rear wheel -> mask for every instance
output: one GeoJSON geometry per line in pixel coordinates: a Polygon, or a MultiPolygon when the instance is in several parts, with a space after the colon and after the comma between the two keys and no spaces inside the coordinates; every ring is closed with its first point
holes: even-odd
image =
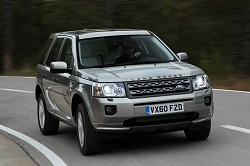
{"type": "Polygon", "coordinates": [[[101,148],[100,142],[97,137],[97,133],[95,129],[93,127],[91,123],[86,109],[83,103],[82,103],[78,105],[77,110],[76,125],[77,123],[77,132],[78,142],[80,150],[83,155],[88,155],[95,154],[100,152],[101,148]]]}
{"type": "Polygon", "coordinates": [[[185,130],[184,131],[185,134],[188,139],[191,140],[195,141],[198,140],[204,140],[208,138],[210,134],[211,126],[211,120],[208,121],[203,124],[198,126],[199,127],[193,128],[189,128],[185,130]]]}
{"type": "Polygon", "coordinates": [[[42,93],[41,93],[38,99],[37,104],[37,112],[38,122],[40,130],[43,135],[49,135],[57,133],[57,132],[59,128],[59,120],[58,120],[51,116],[52,115],[48,112],[44,98],[42,93]]]}

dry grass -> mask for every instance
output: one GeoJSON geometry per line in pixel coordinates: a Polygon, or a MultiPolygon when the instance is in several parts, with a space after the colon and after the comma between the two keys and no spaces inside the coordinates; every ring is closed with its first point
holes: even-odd
{"type": "Polygon", "coordinates": [[[226,78],[219,78],[215,76],[211,77],[210,76],[210,81],[213,88],[224,89],[238,90],[243,91],[250,91],[250,77],[248,76],[233,76],[226,78]]]}
{"type": "Polygon", "coordinates": [[[35,75],[35,68],[26,67],[22,67],[24,68],[18,70],[14,70],[8,73],[3,74],[3,76],[27,76],[34,77],[35,75]]]}

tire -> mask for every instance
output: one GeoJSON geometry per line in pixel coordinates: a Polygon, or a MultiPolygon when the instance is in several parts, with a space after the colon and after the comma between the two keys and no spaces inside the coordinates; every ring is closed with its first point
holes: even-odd
{"type": "Polygon", "coordinates": [[[76,116],[77,132],[78,142],[80,150],[83,155],[90,155],[99,153],[101,151],[101,147],[100,142],[97,137],[97,133],[90,121],[90,119],[83,103],[80,103],[77,108],[77,112],[76,116]]]}
{"type": "Polygon", "coordinates": [[[51,116],[52,115],[48,112],[46,104],[42,93],[41,93],[38,99],[37,104],[37,113],[38,123],[40,130],[43,135],[51,135],[57,133],[59,128],[59,120],[58,120],[51,116]]]}
{"type": "Polygon", "coordinates": [[[200,140],[205,140],[209,137],[211,128],[211,120],[208,121],[203,124],[198,126],[199,128],[200,129],[189,128],[184,130],[184,132],[186,136],[189,140],[195,141],[200,140]]]}

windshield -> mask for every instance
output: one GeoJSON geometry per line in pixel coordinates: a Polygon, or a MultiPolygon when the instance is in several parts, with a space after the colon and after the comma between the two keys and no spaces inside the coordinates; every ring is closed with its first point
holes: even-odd
{"type": "Polygon", "coordinates": [[[155,36],[151,35],[136,36],[117,36],[88,39],[78,40],[78,58],[79,68],[104,67],[111,66],[136,64],[162,63],[177,61],[176,57],[174,56],[172,52],[159,41],[155,36]]]}

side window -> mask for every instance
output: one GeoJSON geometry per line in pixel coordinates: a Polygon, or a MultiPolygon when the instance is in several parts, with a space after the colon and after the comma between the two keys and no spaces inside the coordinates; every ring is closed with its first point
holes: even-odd
{"type": "Polygon", "coordinates": [[[58,56],[61,46],[62,43],[64,38],[57,38],[51,51],[46,63],[47,66],[49,66],[51,62],[53,62],[57,60],[58,56]]]}
{"type": "Polygon", "coordinates": [[[39,64],[43,64],[44,60],[44,58],[45,58],[49,48],[50,48],[51,42],[52,44],[53,39],[48,39],[46,43],[41,56],[39,62],[39,64]]]}
{"type": "Polygon", "coordinates": [[[72,59],[73,55],[72,46],[72,41],[70,39],[66,39],[64,43],[64,44],[61,54],[60,61],[63,61],[67,63],[67,67],[70,68],[71,66],[72,59]]]}

